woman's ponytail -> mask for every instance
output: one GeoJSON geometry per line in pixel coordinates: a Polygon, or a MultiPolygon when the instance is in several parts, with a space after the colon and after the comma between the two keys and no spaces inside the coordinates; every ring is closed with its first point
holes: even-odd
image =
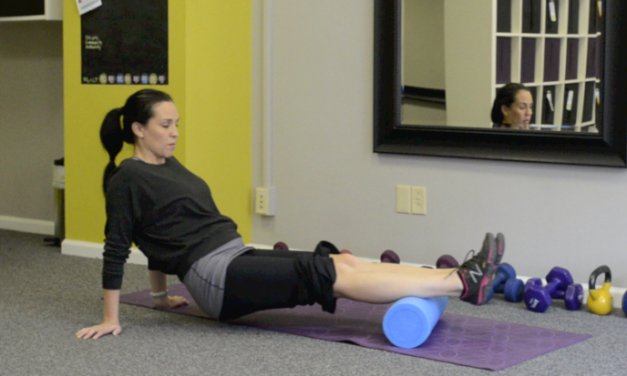
{"type": "Polygon", "coordinates": [[[103,190],[106,192],[107,181],[114,169],[116,168],[115,159],[123,147],[124,138],[120,119],[122,114],[122,108],[117,108],[112,110],[106,115],[101,127],[100,134],[101,143],[109,155],[109,161],[105,169],[103,179],[103,190]]]}

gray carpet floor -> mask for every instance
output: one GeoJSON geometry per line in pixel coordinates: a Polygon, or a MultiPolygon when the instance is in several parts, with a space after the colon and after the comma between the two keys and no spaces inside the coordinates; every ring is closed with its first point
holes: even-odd
{"type": "MultiPolygon", "coordinates": [[[[125,305],[120,310],[123,331],[119,337],[108,336],[98,340],[77,340],[74,335],[80,328],[100,323],[102,319],[101,288],[101,260],[60,255],[59,248],[45,245],[44,236],[10,231],[0,230],[0,375],[120,375],[252,375],[256,376],[333,375],[487,375],[493,372],[454,365],[365,348],[350,344],[329,342],[234,325],[125,305]]],[[[544,315],[527,311],[523,304],[511,304],[496,296],[488,306],[476,307],[454,300],[450,301],[446,312],[593,335],[591,339],[500,371],[498,375],[627,375],[627,319],[621,310],[616,310],[609,316],[596,316],[587,311],[569,312],[557,302],[544,315]]],[[[149,288],[145,266],[127,265],[122,294],[149,288]]],[[[169,283],[179,283],[173,277],[169,283]]]]}

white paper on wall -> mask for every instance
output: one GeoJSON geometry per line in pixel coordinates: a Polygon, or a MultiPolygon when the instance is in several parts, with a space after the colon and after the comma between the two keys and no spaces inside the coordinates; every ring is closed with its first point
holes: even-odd
{"type": "Polygon", "coordinates": [[[567,99],[567,103],[566,107],[567,111],[571,111],[572,110],[572,106],[573,102],[574,92],[573,90],[569,90],[567,99]]]}
{"type": "Polygon", "coordinates": [[[549,91],[547,91],[546,96],[548,102],[551,110],[553,112],[555,111],[552,99],[552,93],[549,89],[549,91]]]}
{"type": "Polygon", "coordinates": [[[557,17],[555,4],[554,0],[550,0],[548,5],[549,5],[550,20],[553,22],[555,22],[557,21],[557,17]]]}
{"type": "Polygon", "coordinates": [[[79,12],[79,15],[82,15],[101,6],[103,1],[99,0],[76,0],[76,4],[79,12]]]}

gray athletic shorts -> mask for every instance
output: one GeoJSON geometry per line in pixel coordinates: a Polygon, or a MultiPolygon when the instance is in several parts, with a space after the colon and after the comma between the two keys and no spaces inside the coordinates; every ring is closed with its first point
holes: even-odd
{"type": "Polygon", "coordinates": [[[212,319],[219,319],[223,303],[226,272],[228,266],[233,259],[242,254],[253,249],[252,247],[247,247],[243,242],[242,238],[237,238],[221,246],[195,262],[185,276],[183,282],[199,307],[205,313],[212,319]]]}

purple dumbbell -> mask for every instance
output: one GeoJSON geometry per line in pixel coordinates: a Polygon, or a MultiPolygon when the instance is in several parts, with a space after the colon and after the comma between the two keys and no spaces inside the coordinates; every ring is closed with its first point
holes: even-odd
{"type": "Polygon", "coordinates": [[[546,278],[547,282],[547,286],[542,286],[542,281],[536,277],[528,280],[524,288],[523,299],[528,309],[535,312],[545,312],[552,303],[552,298],[564,298],[568,310],[575,310],[580,309],[583,295],[581,285],[573,285],[573,279],[569,271],[563,268],[558,267],[554,267],[549,273],[546,278]]]}
{"type": "Polygon", "coordinates": [[[382,263],[390,263],[399,264],[400,262],[400,258],[394,251],[390,250],[386,250],[381,254],[380,259],[382,263]]]}
{"type": "Polygon", "coordinates": [[[554,299],[561,299],[565,301],[565,306],[567,310],[575,311],[580,309],[582,305],[583,301],[583,288],[581,284],[570,284],[566,290],[555,290],[551,297],[554,299]]]}
{"type": "MultiPolygon", "coordinates": [[[[571,284],[565,289],[557,289],[553,291],[550,295],[552,299],[560,299],[565,301],[565,309],[573,311],[578,310],[581,308],[583,300],[583,288],[581,284],[571,284]]],[[[542,280],[538,278],[533,278],[528,280],[525,286],[525,291],[529,285],[534,285],[542,289],[542,280]]]]}
{"type": "Polygon", "coordinates": [[[453,256],[449,255],[444,255],[440,257],[439,257],[437,261],[436,262],[436,268],[439,269],[449,269],[458,267],[459,265],[457,261],[453,256]]]}
{"type": "Polygon", "coordinates": [[[289,249],[289,248],[286,243],[280,241],[276,243],[275,243],[273,247],[273,251],[274,250],[288,251],[289,249]]]}

